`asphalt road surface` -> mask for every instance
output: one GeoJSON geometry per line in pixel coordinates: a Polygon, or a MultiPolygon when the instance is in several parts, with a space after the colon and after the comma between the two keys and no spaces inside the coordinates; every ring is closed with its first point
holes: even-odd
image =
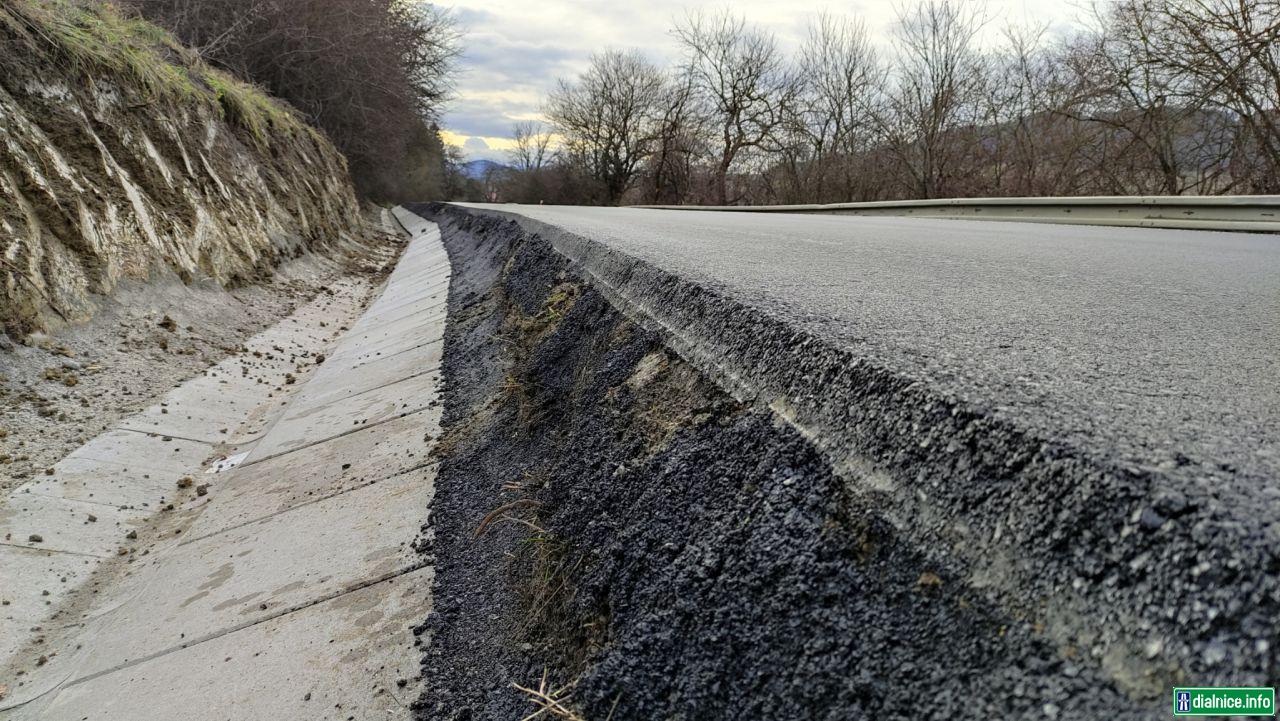
{"type": "Polygon", "coordinates": [[[1045,436],[1057,438],[1127,463],[1160,468],[1195,464],[1231,468],[1239,478],[1274,479],[1280,466],[1280,238],[1271,235],[945,220],[541,206],[471,206],[521,214],[610,246],[798,326],[1045,436]]]}

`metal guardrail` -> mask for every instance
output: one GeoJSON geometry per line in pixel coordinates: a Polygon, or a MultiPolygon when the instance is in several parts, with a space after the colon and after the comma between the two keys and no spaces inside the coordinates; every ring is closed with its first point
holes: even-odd
{"type": "Polygon", "coordinates": [[[768,213],[834,214],[873,216],[902,216],[934,218],[1205,230],[1249,232],[1280,232],[1280,195],[1252,196],[1119,196],[937,199],[828,204],[751,206],[702,206],[642,205],[637,208],[768,213]]]}

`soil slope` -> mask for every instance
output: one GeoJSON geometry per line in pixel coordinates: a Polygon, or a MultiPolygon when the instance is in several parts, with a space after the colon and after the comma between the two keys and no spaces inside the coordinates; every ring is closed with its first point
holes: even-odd
{"type": "Polygon", "coordinates": [[[337,241],[361,228],[358,207],[343,159],[323,136],[300,121],[290,109],[260,91],[208,66],[154,25],[120,15],[111,5],[60,0],[0,0],[0,324],[14,337],[88,319],[123,280],[176,274],[186,283],[209,278],[225,288],[262,277],[282,260],[337,241]]]}

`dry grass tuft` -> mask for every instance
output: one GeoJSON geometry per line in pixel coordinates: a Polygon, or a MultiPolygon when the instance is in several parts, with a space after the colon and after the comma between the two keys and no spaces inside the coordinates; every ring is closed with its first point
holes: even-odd
{"type": "Polygon", "coordinates": [[[486,515],[478,526],[475,532],[475,537],[479,538],[494,521],[503,520],[520,523],[529,527],[539,534],[545,534],[546,530],[529,521],[514,516],[504,515],[509,511],[525,506],[531,506],[536,507],[542,505],[537,500],[525,498],[516,500],[498,507],[486,515]]]}
{"type": "Polygon", "coordinates": [[[572,682],[558,688],[549,686],[547,670],[545,669],[536,689],[522,686],[512,682],[512,687],[528,696],[530,701],[537,707],[534,712],[524,717],[521,721],[532,721],[542,718],[551,718],[564,719],[568,721],[587,721],[569,705],[573,684],[572,682]]]}

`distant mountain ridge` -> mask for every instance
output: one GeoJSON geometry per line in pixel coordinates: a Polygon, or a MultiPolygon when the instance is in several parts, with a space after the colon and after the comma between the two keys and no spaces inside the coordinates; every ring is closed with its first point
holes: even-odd
{"type": "Polygon", "coordinates": [[[484,159],[463,162],[460,166],[462,174],[469,179],[480,180],[484,179],[489,173],[510,169],[510,166],[492,160],[484,159]]]}

